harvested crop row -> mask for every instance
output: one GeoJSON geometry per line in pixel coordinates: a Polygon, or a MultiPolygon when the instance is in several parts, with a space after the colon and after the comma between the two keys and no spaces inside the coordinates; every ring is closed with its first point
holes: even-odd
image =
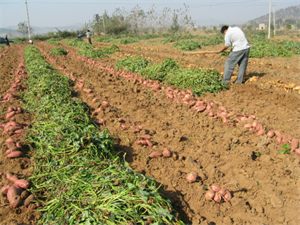
{"type": "Polygon", "coordinates": [[[25,95],[28,109],[36,112],[37,121],[33,126],[33,134],[28,136],[28,140],[36,145],[33,160],[36,166],[31,180],[34,186],[33,190],[38,197],[44,200],[44,208],[40,211],[45,212],[39,223],[49,224],[49,222],[60,223],[67,221],[71,224],[77,224],[82,222],[116,224],[123,224],[130,221],[134,223],[143,223],[147,221],[169,223],[181,222],[177,220],[169,203],[158,194],[156,185],[154,180],[138,174],[131,170],[126,163],[115,155],[114,144],[105,130],[99,133],[98,128],[87,114],[84,104],[79,100],[72,97],[72,92],[69,86],[72,82],[68,77],[60,75],[48,64],[33,46],[28,46],[25,50],[26,65],[31,75],[29,79],[30,92],[25,95]],[[38,193],[43,193],[41,197],[38,193]]]}
{"type": "Polygon", "coordinates": [[[30,173],[29,169],[30,163],[28,156],[28,145],[24,139],[26,127],[30,126],[31,116],[24,108],[21,102],[22,95],[26,88],[25,80],[27,79],[27,72],[24,63],[24,57],[23,59],[24,49],[22,45],[12,45],[7,55],[2,59],[4,64],[2,68],[1,64],[1,71],[4,77],[0,79],[4,82],[0,89],[6,93],[2,96],[1,110],[4,113],[1,119],[2,138],[3,142],[1,143],[0,184],[0,206],[1,204],[0,224],[10,224],[15,222],[20,223],[36,223],[40,215],[33,209],[39,207],[39,203],[32,203],[29,197],[32,194],[27,190],[23,190],[29,188],[30,183],[26,180],[30,173]],[[14,71],[10,70],[14,68],[14,71]]]}

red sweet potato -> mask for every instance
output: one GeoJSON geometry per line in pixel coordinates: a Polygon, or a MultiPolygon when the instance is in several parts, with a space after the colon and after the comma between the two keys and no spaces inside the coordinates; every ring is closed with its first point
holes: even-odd
{"type": "Polygon", "coordinates": [[[29,182],[23,179],[20,179],[16,181],[15,182],[14,184],[24,189],[28,189],[29,187],[29,182]]]}
{"type": "Polygon", "coordinates": [[[19,179],[18,178],[10,173],[11,172],[7,172],[6,174],[6,178],[10,181],[14,183],[15,182],[19,179]]]}
{"type": "Polygon", "coordinates": [[[8,190],[11,186],[10,185],[7,185],[3,186],[0,190],[0,196],[3,194],[7,194],[8,190]]]}
{"type": "Polygon", "coordinates": [[[162,152],[160,151],[156,151],[152,152],[149,156],[151,158],[158,158],[162,156],[162,152]]]}
{"type": "Polygon", "coordinates": [[[10,204],[13,208],[15,208],[21,204],[22,202],[20,195],[22,190],[21,189],[21,188],[13,186],[12,186],[8,189],[7,194],[7,198],[10,204]]]}
{"type": "Polygon", "coordinates": [[[299,146],[299,141],[297,139],[293,138],[291,142],[291,152],[295,151],[299,146]]]}
{"type": "Polygon", "coordinates": [[[21,156],[22,154],[22,152],[20,151],[14,151],[8,154],[7,155],[8,158],[17,158],[21,156]]]}

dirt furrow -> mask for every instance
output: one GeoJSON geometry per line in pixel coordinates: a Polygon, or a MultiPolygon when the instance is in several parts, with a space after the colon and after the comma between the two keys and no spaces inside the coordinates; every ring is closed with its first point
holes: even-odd
{"type": "MultiPolygon", "coordinates": [[[[20,97],[20,92],[26,91],[26,86],[20,76],[26,78],[27,74],[24,67],[19,67],[24,51],[23,52],[24,45],[11,45],[9,50],[1,61],[0,66],[1,92],[0,97],[1,101],[0,106],[1,115],[0,120],[0,124],[8,124],[12,119],[17,123],[22,125],[31,124],[34,118],[30,113],[23,108],[20,97]],[[8,112],[8,107],[18,107],[22,108],[22,112],[14,115],[11,118],[5,119],[8,112]],[[10,91],[13,84],[16,78],[20,80],[19,84],[21,88],[21,91],[10,91]],[[10,93],[13,93],[19,97],[15,97],[9,101],[2,101],[5,96],[10,93]],[[17,78],[16,74],[21,75],[17,78]]],[[[30,168],[31,166],[30,156],[28,155],[29,149],[28,143],[24,139],[25,135],[25,131],[19,134],[13,133],[11,134],[3,133],[3,126],[0,130],[2,134],[0,143],[1,145],[0,158],[0,172],[4,174],[0,177],[0,187],[7,185],[14,185],[6,179],[6,173],[9,172],[21,179],[26,179],[32,172],[30,168]],[[19,143],[22,146],[16,150],[22,151],[22,156],[15,158],[8,158],[6,152],[9,148],[5,142],[7,138],[11,138],[19,143]]],[[[28,208],[24,206],[20,206],[14,209],[11,208],[6,199],[1,192],[0,201],[0,224],[36,224],[41,215],[36,210],[28,208]]]]}

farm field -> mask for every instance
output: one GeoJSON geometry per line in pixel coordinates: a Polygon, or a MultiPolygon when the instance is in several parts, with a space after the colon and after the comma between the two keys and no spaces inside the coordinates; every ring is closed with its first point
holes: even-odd
{"type": "MultiPolygon", "coordinates": [[[[74,83],[70,82],[73,96],[82,100],[87,110],[87,114],[98,124],[99,130],[106,129],[116,145],[115,148],[121,158],[125,153],[125,159],[136,173],[153,178],[160,187],[158,192],[168,199],[181,220],[173,220],[173,224],[210,224],[299,224],[299,170],[300,157],[294,152],[289,153],[284,142],[278,143],[278,137],[267,137],[267,131],[279,131],[287,138],[300,140],[299,124],[300,102],[299,55],[294,54],[291,58],[274,57],[250,58],[248,65],[244,84],[229,84],[227,89],[223,89],[218,93],[206,93],[200,96],[192,96],[186,91],[195,101],[204,101],[204,105],[210,104],[217,114],[209,116],[207,111],[197,110],[184,102],[179,101],[167,94],[172,92],[177,88],[168,86],[153,86],[129,72],[115,71],[116,64],[127,57],[137,56],[160,63],[170,58],[176,61],[180,67],[190,69],[213,69],[222,74],[226,58],[216,54],[190,54],[167,44],[144,41],[127,45],[115,44],[121,50],[103,58],[89,59],[78,54],[78,49],[62,41],[60,46],[69,52],[65,55],[51,55],[51,50],[58,47],[42,42],[36,43],[32,48],[36,48],[55,69],[65,76],[69,76],[74,83]],[[206,200],[205,195],[209,187],[215,184],[222,186],[233,183],[225,188],[233,195],[230,203],[223,200],[220,204],[206,200]],[[148,157],[151,153],[161,151],[166,148],[171,151],[172,157],[148,157]],[[265,133],[258,137],[256,128],[245,128],[245,124],[262,124],[265,133]],[[186,177],[192,171],[198,174],[196,182],[188,183],[186,177]],[[149,134],[152,138],[145,143],[141,137],[149,134]],[[225,118],[221,115],[221,111],[227,113],[225,118]]],[[[5,177],[7,171],[25,179],[35,174],[32,168],[36,167],[29,158],[35,154],[29,150],[30,142],[25,136],[26,130],[20,134],[14,134],[10,137],[20,140],[24,152],[22,157],[10,159],[6,157],[7,146],[4,141],[10,136],[3,133],[1,140],[1,151],[0,170],[3,174],[0,181],[1,187],[10,183],[5,177]]],[[[1,75],[1,100],[6,94],[19,70],[27,80],[27,63],[23,62],[25,45],[12,45],[8,50],[1,48],[0,55],[3,51],[0,65],[1,75]],[[25,67],[20,67],[20,63],[24,63],[25,67]]],[[[0,224],[35,224],[43,215],[37,211],[43,207],[27,208],[23,206],[13,209],[1,199],[0,224]]],[[[29,122],[34,130],[35,112],[26,109],[25,101],[17,97],[9,101],[1,102],[1,117],[0,124],[5,124],[10,120],[6,118],[9,106],[23,107],[23,111],[13,116],[25,128],[29,122]]],[[[113,44],[93,41],[95,49],[102,49],[113,44]]],[[[220,49],[221,45],[203,47],[200,51],[212,51],[220,49]]],[[[26,92],[28,87],[25,82],[21,90],[26,92]]],[[[145,224],[152,224],[148,220],[145,224]]]]}

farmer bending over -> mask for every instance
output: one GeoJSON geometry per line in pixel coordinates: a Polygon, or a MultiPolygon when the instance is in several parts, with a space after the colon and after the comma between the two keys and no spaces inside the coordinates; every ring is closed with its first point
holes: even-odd
{"type": "Polygon", "coordinates": [[[221,33],[225,35],[225,46],[221,49],[215,52],[218,54],[222,52],[228,48],[228,47],[232,46],[231,52],[230,53],[225,63],[223,82],[226,83],[230,82],[231,77],[234,69],[237,63],[239,66],[238,77],[235,83],[242,83],[243,79],[247,66],[250,49],[250,46],[245,36],[245,35],[241,29],[237,27],[233,27],[223,26],[221,29],[221,33]]]}

